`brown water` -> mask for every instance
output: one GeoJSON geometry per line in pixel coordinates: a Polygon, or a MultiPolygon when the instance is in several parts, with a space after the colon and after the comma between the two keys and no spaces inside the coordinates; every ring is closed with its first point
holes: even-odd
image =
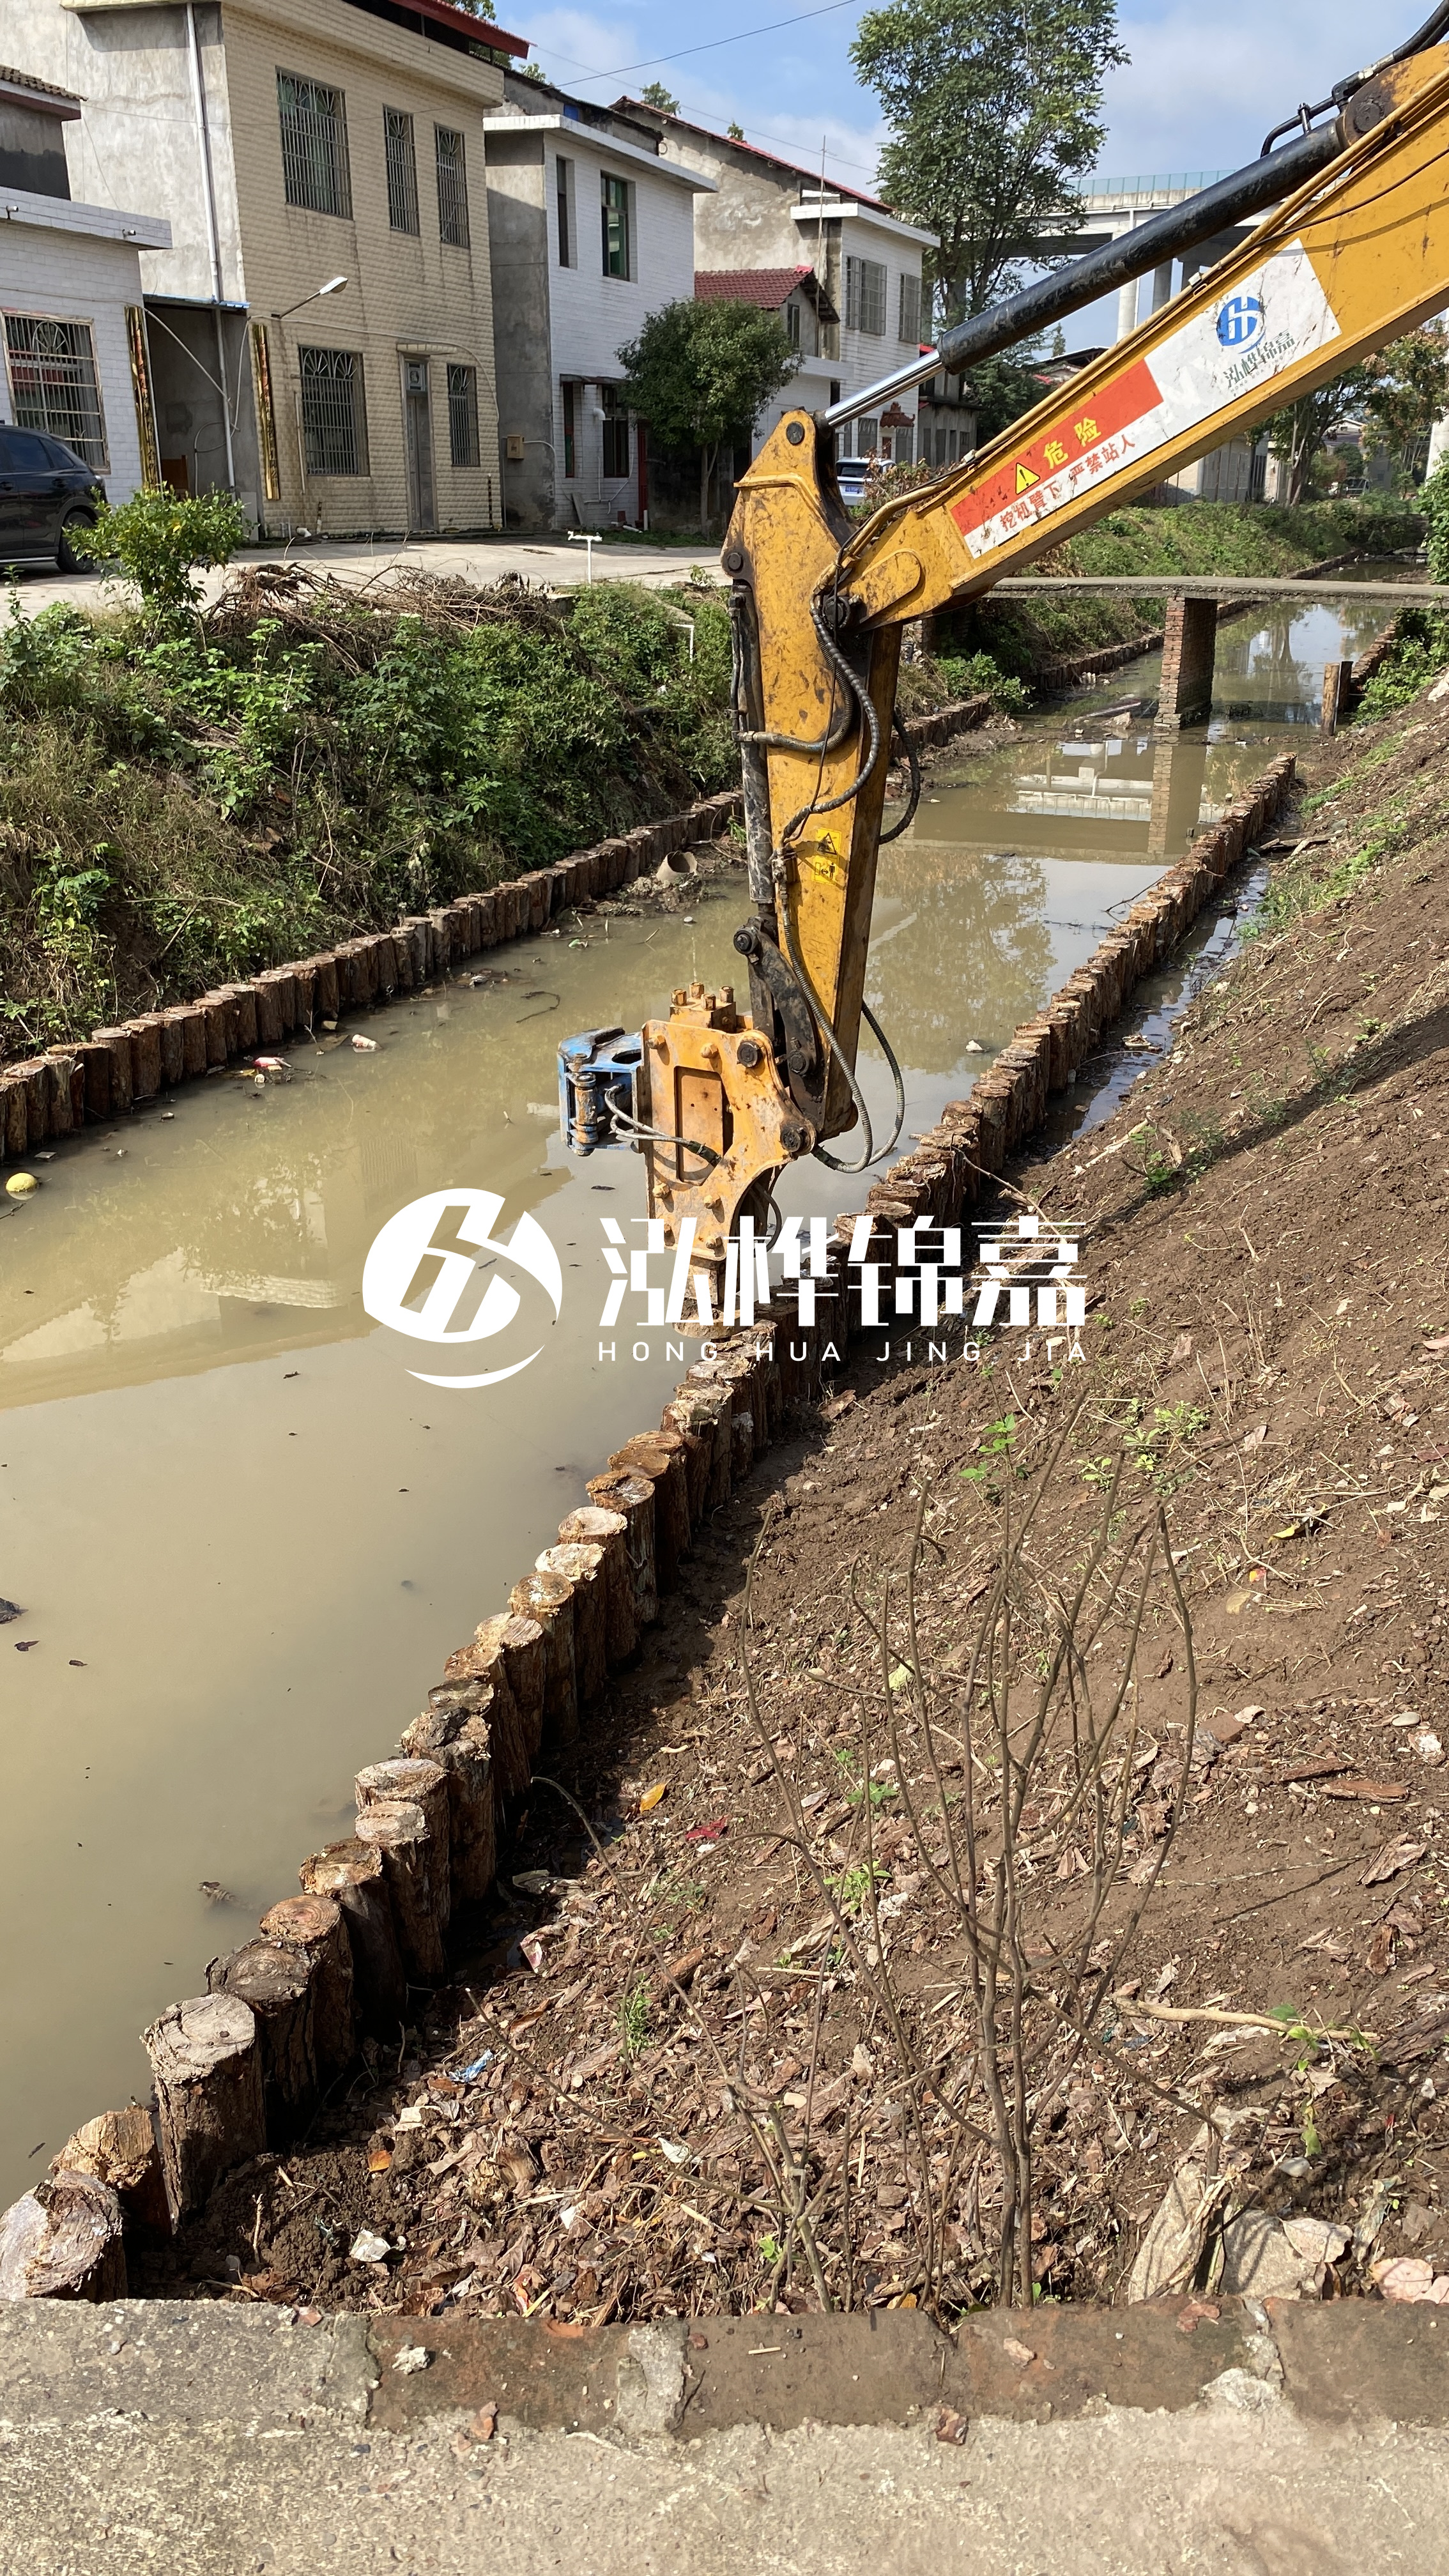
{"type": "MultiPolygon", "coordinates": [[[[145,2087],[138,2031],[167,2001],[201,1987],[206,1958],[241,1941],[308,1851],[348,1829],[353,1769],[388,1752],[451,1648],[498,1607],[613,1447],[652,1421],[683,1368],[631,1306],[604,1337],[601,1217],[639,1213],[638,1167],[622,1154],[570,1164],[555,1136],[555,1048],[562,1035],[603,1022],[635,1027],[690,975],[729,981],[743,889],[733,880],[687,920],[623,919],[500,952],[493,980],[395,1006],[367,1021],[375,1056],[339,1040],[289,1050],[295,1079],[262,1092],[222,1075],[55,1151],[39,1195],[0,1224],[0,1588],[25,1614],[0,1632],[11,1822],[0,1900],[0,2204],[35,2179],[73,2125],[145,2087]],[[422,1384],[426,1349],[372,1323],[361,1305],[362,1261],[382,1223],[414,1198],[462,1184],[488,1188],[542,1219],[564,1265],[562,1317],[526,1297],[509,1358],[543,1337],[543,1356],[510,1382],[465,1394],[422,1384]]],[[[1164,756],[1144,726],[1106,711],[1156,689],[1150,661],[1027,728],[1008,748],[935,770],[912,833],[882,854],[869,989],[906,1068],[908,1138],[956,1098],[1158,872],[1316,703],[1323,661],[1368,640],[1384,612],[1318,611],[1223,633],[1219,688],[1236,709],[1164,756]]],[[[810,1164],[788,1178],[786,1208],[836,1211],[865,1189],[810,1164]]],[[[865,1087],[883,1123],[890,1093],[883,1062],[866,1057],[865,1087]]]]}

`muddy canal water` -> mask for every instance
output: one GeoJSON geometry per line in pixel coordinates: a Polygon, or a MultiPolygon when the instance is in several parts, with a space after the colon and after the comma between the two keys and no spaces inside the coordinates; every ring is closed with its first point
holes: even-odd
{"type": "MultiPolygon", "coordinates": [[[[200,1989],[206,1959],[243,1941],[307,1852],[349,1830],[353,1769],[387,1754],[450,1650],[505,1599],[614,1447],[652,1421],[683,1369],[635,1304],[602,1336],[604,1217],[628,1230],[640,1207],[637,1165],[620,1154],[571,1164],[556,1136],[554,1051],[560,1037],[593,1024],[636,1026],[690,976],[730,981],[743,881],[731,875],[684,916],[600,918],[496,954],[492,972],[371,1017],[377,1053],[355,1054],[349,1034],[290,1049],[294,1080],[265,1090],[220,1074],[55,1152],[36,1197],[0,1222],[0,1589],[24,1614],[0,1629],[8,1824],[0,1912],[0,2205],[37,2178],[74,2124],[143,2090],[148,2074],[136,2034],[168,2000],[200,1989]],[[385,1220],[428,1191],[483,1186],[541,1219],[563,1264],[564,1304],[537,1360],[509,1382],[464,1394],[421,1382],[430,1359],[363,1311],[362,1262],[385,1220]]],[[[1028,725],[1003,749],[961,752],[932,772],[913,832],[882,854],[869,991],[907,1069],[907,1137],[968,1086],[1153,877],[1315,711],[1324,661],[1362,648],[1385,614],[1368,602],[1361,613],[1312,608],[1224,628],[1214,722],[1164,750],[1134,708],[1156,692],[1150,660],[1028,725]]],[[[864,1189],[807,1165],[780,1195],[789,1208],[835,1212],[864,1189]]],[[[890,1087],[878,1056],[865,1077],[884,1134],[890,1087]]]]}

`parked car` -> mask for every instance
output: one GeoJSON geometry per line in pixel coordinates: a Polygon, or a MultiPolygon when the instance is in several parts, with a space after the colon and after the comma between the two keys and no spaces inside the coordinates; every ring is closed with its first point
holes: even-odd
{"type": "Polygon", "coordinates": [[[0,424],[0,567],[47,562],[68,573],[84,568],[72,542],[72,533],[91,527],[107,495],[93,468],[61,441],[37,431],[0,424]]]}

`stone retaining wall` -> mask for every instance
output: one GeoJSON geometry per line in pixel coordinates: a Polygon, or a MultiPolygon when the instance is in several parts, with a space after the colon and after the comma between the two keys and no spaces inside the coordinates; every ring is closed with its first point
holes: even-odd
{"type": "Polygon", "coordinates": [[[182,2222],[230,2166],[290,2142],[364,2031],[397,2033],[407,1982],[430,1984],[443,1974],[452,1907],[487,1893],[498,1849],[538,1772],[567,1771],[579,1729],[674,1587],[695,1530],[720,1507],[850,1348],[848,1251],[881,1263],[888,1312],[898,1228],[961,1223],[1110,1028],[1138,980],[1163,960],[1278,811],[1293,783],[1295,762],[1285,754],[1155,883],[1037,1016],[1023,1024],[970,1093],[868,1191],[864,1211],[837,1220],[812,1331],[801,1325],[793,1291],[768,1328],[723,1332],[705,1344],[653,1428],[622,1445],[499,1610],[454,1650],[392,1757],[359,1773],[357,1834],[302,1863],[303,1895],[269,1909],[261,1937],[208,1970],[211,1992],[171,2007],[145,2036],[156,2078],[157,2111],[103,2114],[61,2150],[47,2207],[29,2193],[0,2218],[0,2295],[120,2296],[127,2225],[182,2222]]]}

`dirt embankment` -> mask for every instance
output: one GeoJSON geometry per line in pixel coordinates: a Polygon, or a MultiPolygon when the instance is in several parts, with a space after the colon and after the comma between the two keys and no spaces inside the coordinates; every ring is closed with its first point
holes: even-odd
{"type": "Polygon", "coordinates": [[[1449,2272],[1449,1829],[1448,1519],[1449,705],[1421,699],[1318,756],[1253,939],[1111,1120],[1013,1177],[1025,1201],[1080,1240],[1088,1307],[1079,1366],[1011,1329],[986,1340],[982,1363],[876,1365],[869,1336],[819,1412],[738,1494],[694,1556],[671,1622],[589,1731],[570,1803],[543,1786],[469,1958],[400,2059],[379,2065],[292,2156],[235,2176],[150,2288],[441,2311],[449,2304],[568,2320],[760,2305],[928,2304],[944,2317],[998,2290],[1016,2196],[1033,2280],[1046,2295],[1122,2296],[1133,2270],[1200,2285],[1364,2289],[1387,2258],[1449,2272]],[[1004,1775],[1017,1903],[988,2050],[979,1993],[984,1923],[1005,1869],[1004,1775]],[[1175,2251],[1153,2218],[1192,2148],[1175,2251]]]}

